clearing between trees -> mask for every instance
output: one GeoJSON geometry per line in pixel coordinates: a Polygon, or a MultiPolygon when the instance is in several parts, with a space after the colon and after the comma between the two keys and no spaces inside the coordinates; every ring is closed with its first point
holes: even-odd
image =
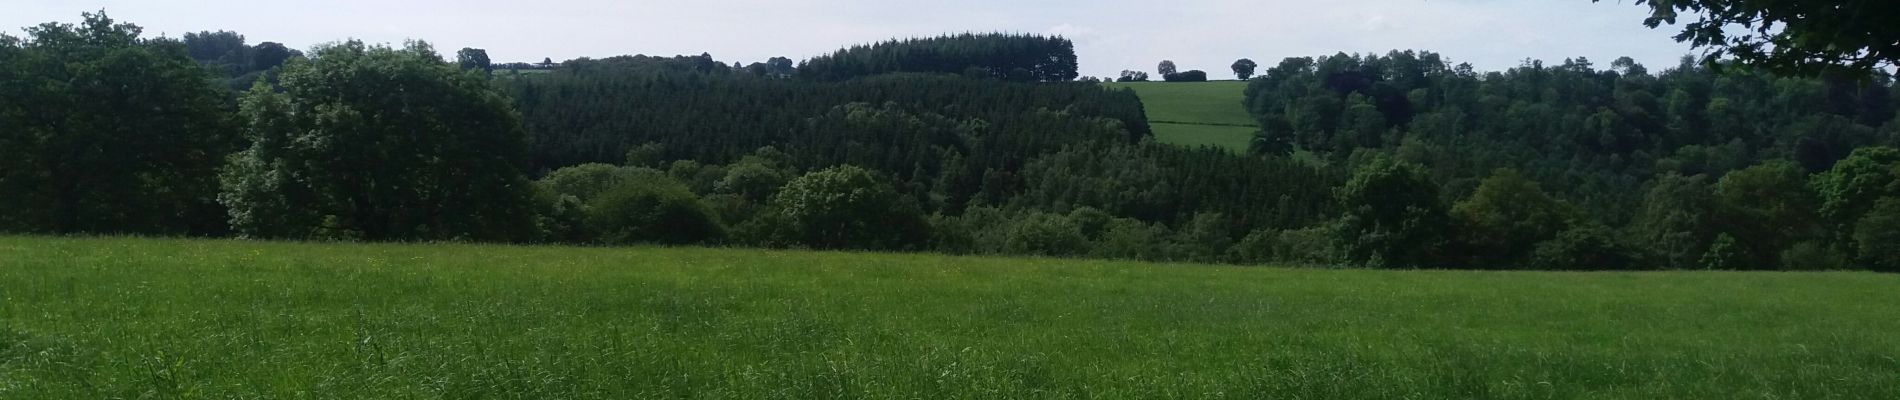
{"type": "Polygon", "coordinates": [[[1147,118],[1154,131],[1155,139],[1160,142],[1185,146],[1213,146],[1244,154],[1254,134],[1259,131],[1258,122],[1248,114],[1243,104],[1248,81],[1174,82],[1137,82],[1105,83],[1112,88],[1131,88],[1141,98],[1147,118]]]}

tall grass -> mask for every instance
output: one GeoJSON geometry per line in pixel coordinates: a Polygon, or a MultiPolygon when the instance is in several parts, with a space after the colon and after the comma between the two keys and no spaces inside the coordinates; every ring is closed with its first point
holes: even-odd
{"type": "Polygon", "coordinates": [[[189,398],[1768,398],[1900,398],[1900,277],[1859,273],[1594,273],[1314,270],[940,256],[712,249],[518,247],[462,245],[303,244],[201,240],[0,237],[0,399],[189,398]]]}

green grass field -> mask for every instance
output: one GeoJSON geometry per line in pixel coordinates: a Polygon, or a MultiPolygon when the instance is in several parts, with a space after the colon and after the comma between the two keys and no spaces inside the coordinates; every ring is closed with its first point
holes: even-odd
{"type": "Polygon", "coordinates": [[[1082,261],[719,249],[593,248],[438,245],[299,244],[238,241],[0,237],[0,399],[189,398],[1036,398],[1707,398],[1711,399],[1900,398],[1900,276],[1859,273],[1593,273],[1388,271],[1257,268],[1082,261]]]}
{"type": "Polygon", "coordinates": [[[1247,113],[1243,104],[1246,81],[1212,81],[1208,82],[1145,82],[1107,83],[1112,88],[1133,88],[1141,98],[1148,118],[1152,122],[1176,122],[1257,126],[1257,122],[1247,113]]]}
{"type": "Polygon", "coordinates": [[[1158,141],[1183,146],[1199,146],[1208,145],[1225,148],[1238,152],[1246,151],[1258,125],[1246,111],[1243,104],[1243,93],[1247,85],[1245,81],[1214,81],[1210,82],[1149,82],[1107,83],[1112,88],[1132,88],[1142,98],[1143,104],[1158,141]]]}
{"type": "Polygon", "coordinates": [[[1253,127],[1205,125],[1153,123],[1151,125],[1159,142],[1189,147],[1212,146],[1230,150],[1237,153],[1244,153],[1249,147],[1254,134],[1258,129],[1253,127]]]}

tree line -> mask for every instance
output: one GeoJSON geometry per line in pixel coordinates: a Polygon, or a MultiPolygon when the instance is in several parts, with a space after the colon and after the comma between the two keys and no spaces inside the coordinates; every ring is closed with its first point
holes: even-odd
{"type": "Polygon", "coordinates": [[[452,63],[425,42],[390,47],[349,41],[323,45],[264,70],[241,92],[228,88],[230,50],[210,60],[194,58],[189,40],[140,37],[139,28],[90,13],[82,23],[29,27],[27,38],[0,37],[0,189],[0,231],[50,234],[103,233],[374,241],[439,240],[612,245],[638,243],[919,251],[1176,261],[1413,267],[1584,269],[1721,268],[1894,268],[1900,212],[1900,154],[1896,150],[1892,80],[1783,78],[1738,68],[1718,71],[1690,64],[1656,74],[1623,59],[1600,71],[1582,59],[1481,74],[1427,52],[1289,59],[1250,82],[1246,105],[1264,124],[1250,155],[1155,144],[1135,93],[1072,80],[1074,75],[994,74],[1002,60],[1072,60],[1059,39],[977,34],[841,50],[832,62],[874,52],[895,65],[843,70],[808,61],[788,72],[785,59],[745,65],[698,56],[574,59],[545,74],[495,74],[477,49],[463,49],[452,63]],[[933,69],[886,68],[929,63],[933,69]]]}
{"type": "Polygon", "coordinates": [[[1900,137],[1894,79],[1885,75],[1778,76],[1740,65],[1710,66],[1685,58],[1681,64],[1658,73],[1623,57],[1602,70],[1586,58],[1569,59],[1556,66],[1532,60],[1507,71],[1480,73],[1429,52],[1396,51],[1386,54],[1288,58],[1249,83],[1246,106],[1263,124],[1251,151],[1264,156],[1309,155],[1332,164],[1389,172],[1416,190],[1380,196],[1384,201],[1406,204],[1405,211],[1370,209],[1364,217],[1349,209],[1340,223],[1382,222],[1354,229],[1341,240],[1371,236],[1403,239],[1369,255],[1350,255],[1352,261],[1469,266],[1559,265],[1587,261],[1600,267],[1633,266],[1734,269],[1870,266],[1892,270],[1890,232],[1900,231],[1875,204],[1900,200],[1891,154],[1900,137]],[[1577,255],[1579,241],[1595,243],[1588,257],[1577,255]]]}
{"type": "Polygon", "coordinates": [[[868,45],[854,46],[804,61],[796,69],[800,77],[813,80],[832,81],[897,72],[961,74],[970,77],[986,77],[1022,82],[1067,82],[1078,78],[1078,65],[1072,42],[1064,38],[1022,34],[966,34],[887,41],[868,45]]]}

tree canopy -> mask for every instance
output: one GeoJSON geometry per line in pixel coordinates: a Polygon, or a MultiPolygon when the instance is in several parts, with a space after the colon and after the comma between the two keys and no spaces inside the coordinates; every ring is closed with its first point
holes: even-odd
{"type": "Polygon", "coordinates": [[[348,41],[318,48],[309,60],[289,63],[276,87],[260,83],[244,96],[242,111],[251,147],[237,155],[225,172],[222,202],[230,208],[231,225],[244,235],[264,237],[329,237],[374,240],[460,239],[510,241],[531,239],[533,218],[528,183],[524,176],[527,138],[517,115],[485,78],[463,73],[422,42],[413,42],[400,49],[348,41]]]}
{"type": "Polygon", "coordinates": [[[238,139],[225,109],[225,92],[217,86],[215,78],[191,58],[191,48],[175,39],[142,39],[140,27],[115,21],[102,12],[85,14],[80,24],[47,23],[27,29],[28,37],[17,38],[0,34],[0,193],[0,231],[63,233],[215,234],[226,230],[215,216],[223,213],[213,200],[216,186],[215,172],[238,139]]]}
{"type": "Polygon", "coordinates": [[[1814,75],[1830,72],[1847,72],[1864,76],[1900,64],[1900,23],[1900,4],[1888,1],[1782,0],[1636,0],[1636,4],[1649,6],[1653,13],[1642,22],[1653,29],[1665,24],[1676,25],[1683,14],[1691,14],[1694,20],[1683,24],[1675,39],[1705,49],[1704,62],[1711,64],[1730,56],[1745,65],[1763,67],[1787,73],[1814,75]]]}
{"type": "Polygon", "coordinates": [[[1251,59],[1243,58],[1236,61],[1230,66],[1237,79],[1242,80],[1246,80],[1250,78],[1255,74],[1258,64],[1251,59]]]}
{"type": "Polygon", "coordinates": [[[826,55],[811,58],[796,68],[799,76],[812,80],[831,81],[898,72],[944,73],[993,78],[1022,82],[1065,82],[1075,80],[1079,75],[1073,43],[1065,38],[1007,34],[969,34],[965,34],[889,41],[851,47],[826,55]]]}

